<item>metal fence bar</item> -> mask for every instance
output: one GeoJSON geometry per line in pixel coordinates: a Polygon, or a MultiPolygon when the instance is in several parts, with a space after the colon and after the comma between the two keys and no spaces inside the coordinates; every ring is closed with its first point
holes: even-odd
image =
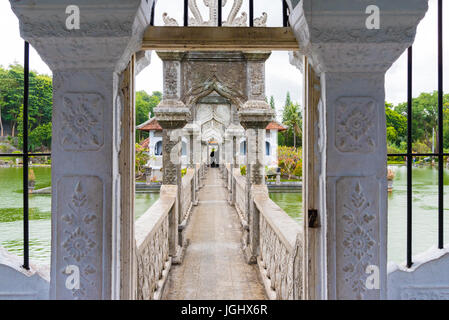
{"type": "Polygon", "coordinates": [[[407,267],[409,268],[413,265],[412,258],[412,217],[413,219],[412,212],[413,208],[412,203],[412,166],[413,162],[412,147],[412,91],[413,69],[413,50],[411,46],[408,50],[408,64],[407,85],[408,91],[407,122],[408,120],[407,133],[408,136],[407,141],[407,267]]]}
{"type": "Polygon", "coordinates": [[[29,159],[28,148],[28,115],[29,93],[29,43],[25,41],[24,60],[24,86],[23,109],[23,237],[24,257],[24,261],[23,268],[29,271],[29,206],[28,173],[28,163],[29,159]]]}
{"type": "Polygon", "coordinates": [[[152,5],[151,11],[150,22],[150,26],[154,26],[155,12],[155,10],[156,0],[155,0],[152,5]]]}
{"type": "MultiPolygon", "coordinates": [[[[20,158],[18,157],[22,157],[25,155],[22,153],[14,153],[12,154],[0,154],[0,157],[15,157],[20,158]]],[[[49,156],[51,156],[51,153],[28,153],[28,156],[31,157],[49,156]]]]}
{"type": "Polygon", "coordinates": [[[288,27],[289,24],[288,19],[288,6],[286,0],[284,0],[282,1],[283,9],[282,7],[283,13],[283,27],[288,27]]]}
{"type": "MultiPolygon", "coordinates": [[[[438,157],[439,154],[437,153],[412,153],[412,156],[415,157],[438,157]]],[[[389,156],[387,157],[392,157],[407,156],[407,153],[400,153],[394,154],[396,153],[392,153],[387,155],[389,156]]],[[[443,156],[449,156],[449,153],[443,153],[443,156]]]]}
{"type": "Polygon", "coordinates": [[[218,0],[218,27],[221,27],[222,25],[222,0],[218,0]]]}
{"type": "Polygon", "coordinates": [[[187,27],[188,25],[188,0],[184,0],[184,10],[183,14],[184,14],[183,18],[184,26],[187,27]]]}
{"type": "Polygon", "coordinates": [[[443,161],[444,163],[443,146],[443,7],[442,0],[438,0],[438,5],[438,138],[439,142],[438,147],[438,194],[439,198],[438,211],[438,245],[439,249],[444,249],[444,176],[444,168],[443,161]]]}

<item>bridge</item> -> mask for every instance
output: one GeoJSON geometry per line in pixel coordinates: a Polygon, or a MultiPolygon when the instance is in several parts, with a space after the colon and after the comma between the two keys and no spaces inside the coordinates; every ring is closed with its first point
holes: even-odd
{"type": "Polygon", "coordinates": [[[231,166],[227,165],[219,169],[202,166],[189,170],[182,180],[181,197],[177,199],[177,195],[171,194],[163,186],[160,199],[136,222],[138,272],[138,298],[143,300],[152,299],[186,300],[195,299],[245,299],[249,300],[272,299],[297,299],[301,297],[300,277],[302,264],[301,227],[270,199],[265,186],[254,198],[249,198],[247,182],[238,169],[230,170],[231,166]],[[176,202],[181,199],[183,210],[176,228],[176,202]],[[251,201],[254,203],[254,216],[250,215],[247,208],[251,201]],[[257,225],[256,232],[248,232],[249,223],[257,225]]]}

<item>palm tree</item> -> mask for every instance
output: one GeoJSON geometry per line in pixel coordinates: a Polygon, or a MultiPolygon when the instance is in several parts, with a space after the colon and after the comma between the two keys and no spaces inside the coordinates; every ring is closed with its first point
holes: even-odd
{"type": "Polygon", "coordinates": [[[284,107],[283,116],[283,123],[288,126],[289,130],[293,132],[294,143],[294,147],[296,147],[296,136],[301,137],[302,135],[302,116],[299,104],[295,103],[290,103],[284,107]]]}

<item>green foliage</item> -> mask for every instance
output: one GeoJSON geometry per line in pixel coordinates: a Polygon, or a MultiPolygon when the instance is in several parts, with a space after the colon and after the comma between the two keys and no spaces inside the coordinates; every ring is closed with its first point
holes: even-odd
{"type": "Polygon", "coordinates": [[[279,145],[293,146],[294,147],[302,145],[302,113],[300,105],[291,101],[290,94],[291,93],[287,92],[286,103],[283,110],[283,117],[282,122],[289,128],[283,134],[283,138],[279,139],[279,145]]]}
{"type": "Polygon", "coordinates": [[[185,176],[187,172],[187,168],[185,168],[181,170],[181,176],[184,177],[185,176]]]}
{"type": "MultiPolygon", "coordinates": [[[[146,121],[150,118],[154,116],[153,110],[160,102],[162,98],[162,93],[158,91],[153,92],[151,96],[144,91],[137,91],[136,94],[136,124],[139,125],[146,121]]],[[[136,141],[144,140],[147,136],[147,133],[140,131],[136,131],[136,141]]]]}
{"type": "Polygon", "coordinates": [[[400,145],[401,142],[406,141],[407,137],[407,118],[403,115],[395,111],[391,105],[387,103],[385,109],[386,113],[387,133],[387,141],[391,144],[400,145]]]}
{"type": "Polygon", "coordinates": [[[298,148],[292,147],[282,146],[278,146],[278,165],[281,170],[281,175],[287,176],[290,180],[293,175],[298,177],[302,177],[302,150],[298,148]]]}
{"type": "Polygon", "coordinates": [[[271,96],[270,99],[270,105],[273,110],[276,110],[274,96],[271,96]]]}
{"type": "MultiPolygon", "coordinates": [[[[17,135],[17,127],[21,119],[23,119],[20,115],[23,102],[23,90],[24,82],[23,77],[24,71],[22,66],[18,64],[9,65],[7,69],[0,67],[0,130],[2,125],[9,125],[12,129],[12,135],[17,135]]],[[[28,112],[29,116],[29,129],[30,131],[39,126],[51,122],[52,114],[52,101],[53,97],[52,86],[52,80],[50,76],[37,74],[31,70],[29,80],[30,85],[29,106],[28,112]]]]}
{"type": "Polygon", "coordinates": [[[243,165],[241,166],[240,167],[240,173],[242,176],[246,176],[246,167],[247,166],[243,165]]]}
{"type": "Polygon", "coordinates": [[[145,173],[145,167],[148,162],[150,158],[149,156],[148,149],[142,148],[139,144],[135,144],[135,171],[136,177],[142,177],[145,173]]]}
{"type": "Polygon", "coordinates": [[[29,145],[32,151],[36,150],[40,148],[42,149],[45,148],[49,149],[51,147],[52,135],[52,123],[50,122],[45,124],[44,124],[37,127],[33,130],[31,132],[29,135],[29,145]]]}
{"type": "MultiPolygon", "coordinates": [[[[438,92],[434,91],[433,93],[422,93],[416,98],[412,99],[412,140],[414,144],[414,151],[419,153],[418,149],[424,150],[423,143],[427,146],[427,150],[431,150],[433,143],[433,132],[435,132],[435,151],[438,152],[438,92]]],[[[443,103],[444,123],[447,124],[444,128],[443,136],[449,138],[449,94],[443,95],[443,103]]],[[[400,114],[407,115],[407,103],[401,103],[393,109],[400,114]]],[[[445,148],[449,147],[449,139],[443,139],[443,147],[445,148]]]]}

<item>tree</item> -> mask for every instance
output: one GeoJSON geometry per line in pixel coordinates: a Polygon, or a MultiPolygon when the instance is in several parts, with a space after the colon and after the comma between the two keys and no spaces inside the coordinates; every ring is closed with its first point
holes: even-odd
{"type": "MultiPolygon", "coordinates": [[[[439,141],[438,140],[438,92],[434,91],[433,93],[422,93],[416,98],[412,99],[412,140],[414,144],[418,143],[423,143],[428,146],[429,151],[434,143],[433,138],[435,133],[435,152],[438,152],[439,141]]],[[[407,103],[402,103],[394,109],[399,113],[407,116],[407,103]]],[[[443,108],[449,108],[449,93],[443,96],[443,108]]],[[[443,147],[445,142],[443,141],[443,147]]],[[[419,148],[422,149],[421,145],[419,148]]]]}
{"type": "MultiPolygon", "coordinates": [[[[24,79],[23,81],[24,70],[22,66],[18,64],[14,64],[5,69],[0,66],[0,129],[3,136],[5,133],[4,129],[5,125],[11,127],[11,135],[15,137],[20,112],[20,108],[23,104],[23,91],[24,79]]],[[[30,126],[30,131],[38,126],[51,122],[53,93],[52,92],[52,80],[50,76],[38,74],[31,70],[29,77],[30,86],[29,95],[29,105],[28,110],[30,126]]]]}
{"type": "Polygon", "coordinates": [[[276,110],[274,96],[271,96],[270,99],[270,105],[273,110],[276,110]]]}
{"type": "Polygon", "coordinates": [[[49,148],[51,147],[52,133],[52,124],[53,123],[49,122],[47,123],[39,126],[30,132],[29,139],[29,145],[31,150],[34,151],[41,149],[42,152],[44,148],[50,149],[49,148]]]}
{"type": "MultiPolygon", "coordinates": [[[[296,141],[298,137],[302,138],[302,113],[299,104],[293,103],[289,103],[291,104],[285,106],[283,112],[283,123],[289,128],[286,133],[288,135],[290,131],[293,135],[293,146],[295,147],[297,146],[296,141]]],[[[291,100],[288,93],[287,97],[287,101],[291,100]]]]}
{"type": "Polygon", "coordinates": [[[386,115],[387,136],[387,140],[390,145],[394,145],[399,146],[401,142],[406,141],[407,137],[407,118],[403,115],[393,110],[393,105],[386,103],[385,107],[386,115]]]}
{"type": "MultiPolygon", "coordinates": [[[[137,91],[136,94],[136,124],[139,125],[146,121],[150,118],[154,116],[153,110],[160,102],[162,98],[162,93],[158,91],[153,92],[151,96],[144,91],[137,91]]],[[[143,132],[139,131],[136,131],[137,142],[138,141],[145,137],[143,132]]]]}

